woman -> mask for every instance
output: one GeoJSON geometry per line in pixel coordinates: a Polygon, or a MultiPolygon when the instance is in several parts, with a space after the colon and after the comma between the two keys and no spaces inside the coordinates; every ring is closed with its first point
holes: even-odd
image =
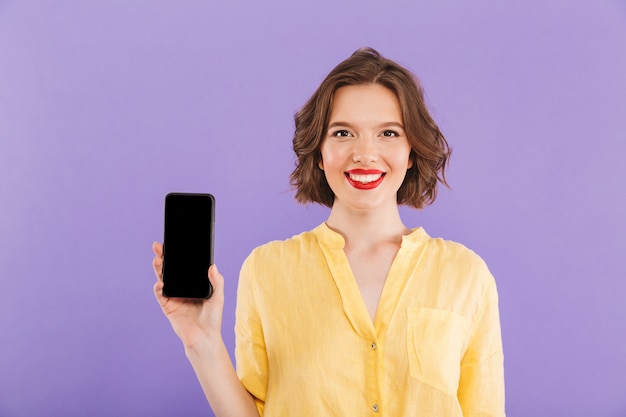
{"type": "Polygon", "coordinates": [[[430,238],[422,228],[410,229],[400,219],[398,204],[421,208],[435,200],[438,181],[445,184],[444,170],[450,153],[448,145],[426,109],[421,88],[410,72],[368,48],[358,50],[329,74],[295,119],[296,127],[293,143],[298,160],[291,178],[299,202],[315,202],[332,207],[327,221],[313,230],[280,242],[271,242],[254,250],[242,266],[238,290],[236,336],[237,373],[233,368],[221,337],[223,278],[213,265],[208,275],[216,290],[212,298],[200,303],[162,297],[161,244],[154,244],[155,295],[183,344],[211,406],[218,416],[368,416],[504,416],[503,359],[495,282],[481,258],[458,243],[430,238]]]}

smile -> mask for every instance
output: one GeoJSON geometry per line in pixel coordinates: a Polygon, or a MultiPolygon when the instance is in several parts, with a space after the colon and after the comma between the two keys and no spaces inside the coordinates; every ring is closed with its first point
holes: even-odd
{"type": "Polygon", "coordinates": [[[366,170],[358,169],[356,170],[352,170],[345,173],[347,179],[350,184],[354,187],[358,189],[372,189],[377,187],[382,181],[386,173],[378,170],[366,170]]]}
{"type": "Polygon", "coordinates": [[[372,174],[364,175],[348,174],[349,178],[353,180],[354,181],[359,182],[364,184],[369,183],[375,181],[379,179],[384,175],[382,174],[372,174]]]}

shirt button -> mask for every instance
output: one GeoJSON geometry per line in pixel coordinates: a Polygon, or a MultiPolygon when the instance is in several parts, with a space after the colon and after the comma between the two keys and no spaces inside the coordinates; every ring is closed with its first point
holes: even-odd
{"type": "Polygon", "coordinates": [[[373,404],[372,407],[373,412],[376,413],[379,411],[379,408],[377,404],[373,404]]]}
{"type": "Polygon", "coordinates": [[[371,344],[371,348],[372,350],[376,350],[377,346],[375,342],[372,342],[371,344]]]}

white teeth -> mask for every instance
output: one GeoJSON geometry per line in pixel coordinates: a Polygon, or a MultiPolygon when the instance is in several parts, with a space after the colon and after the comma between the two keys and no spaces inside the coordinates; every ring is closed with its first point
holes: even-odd
{"type": "Polygon", "coordinates": [[[382,174],[375,174],[361,175],[349,174],[350,178],[354,181],[359,182],[365,184],[375,181],[381,178],[382,174]]]}

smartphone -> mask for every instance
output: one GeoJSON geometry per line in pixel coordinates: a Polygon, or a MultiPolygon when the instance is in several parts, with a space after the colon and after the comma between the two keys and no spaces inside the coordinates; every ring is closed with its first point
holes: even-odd
{"type": "Polygon", "coordinates": [[[213,261],[213,252],[215,200],[211,194],[181,193],[169,193],[165,199],[165,216],[163,250],[163,266],[162,275],[164,284],[163,295],[167,297],[206,299],[212,295],[213,289],[208,278],[208,270],[213,261]]]}

